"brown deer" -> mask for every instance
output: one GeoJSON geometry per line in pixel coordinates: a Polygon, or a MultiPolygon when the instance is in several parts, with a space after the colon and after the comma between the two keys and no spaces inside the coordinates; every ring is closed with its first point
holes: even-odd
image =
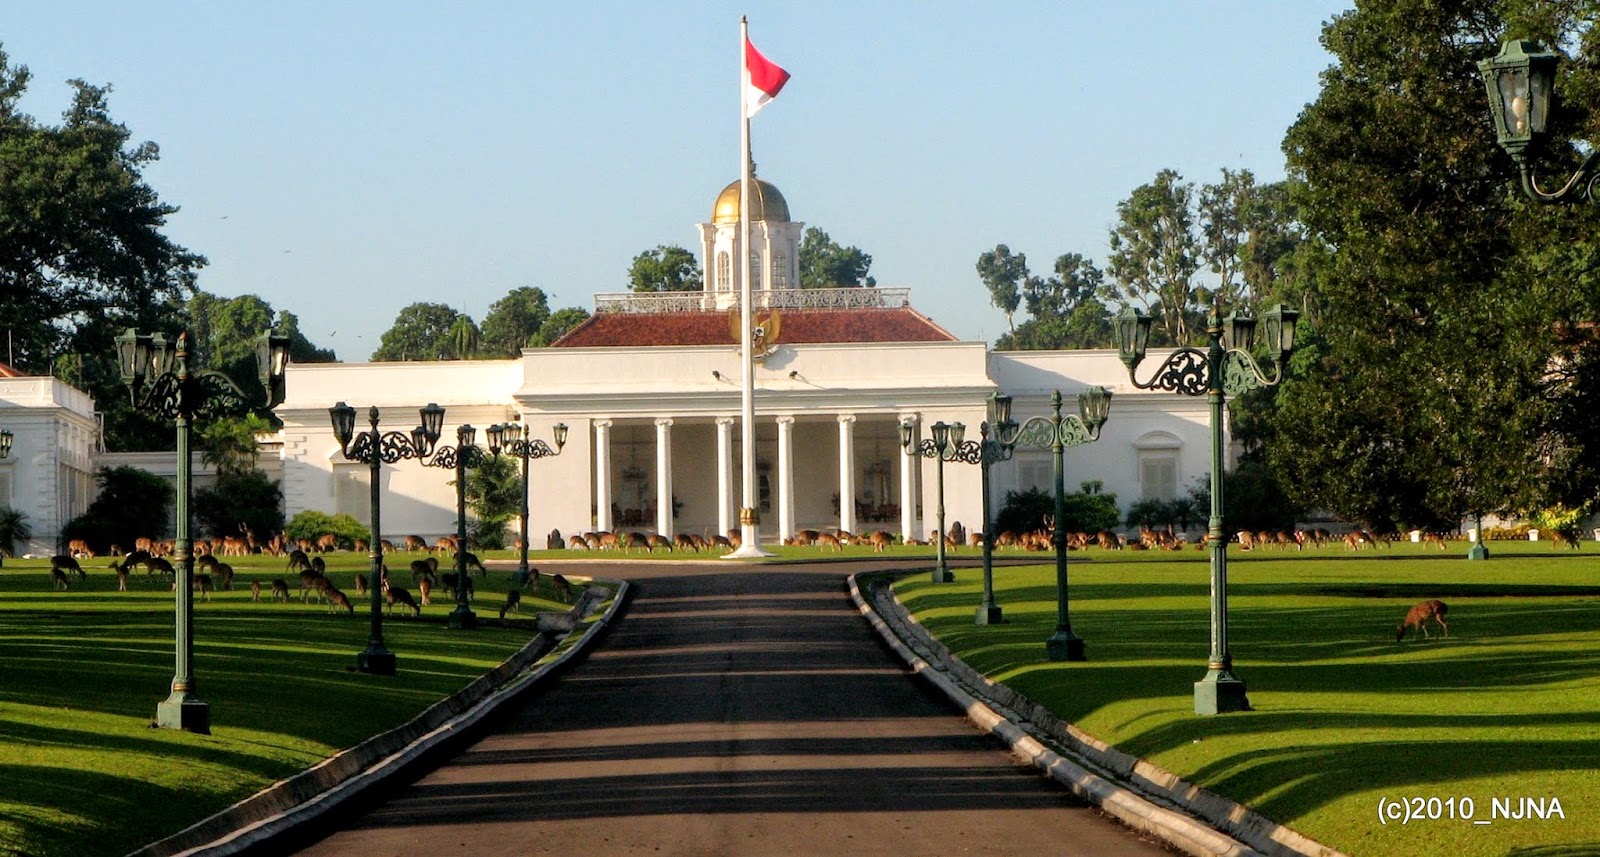
{"type": "Polygon", "coordinates": [[[870,541],[875,552],[884,552],[893,542],[892,534],[886,531],[875,531],[870,534],[870,541]]]}
{"type": "Polygon", "coordinates": [[[353,616],[353,606],[345,593],[338,589],[334,588],[330,585],[325,591],[328,599],[328,610],[335,613],[341,608],[346,610],[348,615],[353,616]]]}
{"type": "Polygon", "coordinates": [[[283,578],[276,578],[271,581],[271,597],[276,602],[287,603],[290,597],[288,584],[283,578]]]}
{"type": "Polygon", "coordinates": [[[210,596],[214,588],[212,575],[208,574],[197,574],[192,577],[191,584],[191,590],[200,593],[206,601],[210,601],[210,596]]]}
{"type": "Polygon", "coordinates": [[[1409,629],[1421,634],[1425,639],[1429,638],[1425,625],[1428,619],[1433,619],[1443,631],[1443,636],[1448,636],[1448,626],[1443,618],[1448,612],[1447,604],[1439,600],[1427,600],[1418,603],[1409,610],[1403,621],[1397,628],[1397,643],[1402,641],[1409,629]]]}
{"type": "Polygon", "coordinates": [[[354,587],[357,595],[366,595],[369,590],[368,580],[365,575],[358,572],[355,576],[354,581],[354,587]]]}
{"type": "Polygon", "coordinates": [[[822,549],[842,550],[841,540],[838,537],[830,533],[819,533],[815,540],[815,544],[822,549]]]}
{"type": "Polygon", "coordinates": [[[521,591],[515,590],[509,590],[506,594],[506,601],[499,614],[499,618],[504,619],[507,612],[520,612],[521,591]]]}
{"type": "Polygon", "coordinates": [[[69,541],[69,554],[75,557],[81,557],[94,558],[96,555],[85,540],[79,539],[74,539],[69,541]]]}
{"type": "Polygon", "coordinates": [[[422,605],[430,605],[431,601],[430,596],[433,585],[431,578],[425,577],[417,583],[419,590],[422,605]]]}
{"type": "Polygon", "coordinates": [[[118,591],[127,592],[127,586],[128,574],[127,569],[113,564],[113,568],[117,574],[118,586],[118,591]]]}
{"type": "Polygon", "coordinates": [[[77,560],[72,555],[56,555],[51,557],[51,566],[52,576],[56,571],[71,572],[77,575],[80,581],[86,579],[86,574],[77,560]]]}
{"type": "Polygon", "coordinates": [[[251,598],[252,602],[259,602],[261,594],[261,586],[259,580],[251,580],[251,598]]]}
{"type": "Polygon", "coordinates": [[[420,617],[420,608],[407,590],[399,587],[387,586],[385,590],[389,614],[393,613],[394,607],[398,604],[413,610],[415,617],[420,617]]]}
{"type": "Polygon", "coordinates": [[[66,574],[59,568],[52,568],[50,571],[53,587],[57,590],[66,591],[69,587],[69,580],[66,574]]]}
{"type": "Polygon", "coordinates": [[[573,599],[573,595],[572,588],[568,580],[562,575],[558,573],[552,576],[552,590],[555,597],[563,603],[570,603],[573,599]]]}
{"type": "Polygon", "coordinates": [[[415,535],[407,535],[404,540],[404,550],[407,552],[415,552],[427,549],[427,544],[422,537],[415,535]]]}

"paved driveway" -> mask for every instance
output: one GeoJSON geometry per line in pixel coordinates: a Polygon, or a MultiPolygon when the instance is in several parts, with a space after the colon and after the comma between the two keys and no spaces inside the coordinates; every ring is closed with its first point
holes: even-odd
{"type": "Polygon", "coordinates": [[[702,855],[1156,855],[1170,852],[1088,807],[1020,763],[917,683],[875,638],[847,595],[843,578],[864,568],[857,563],[747,567],[726,563],[541,566],[543,570],[626,578],[638,584],[632,601],[602,643],[554,687],[502,718],[489,733],[410,785],[402,785],[301,852],[310,855],[621,854],[702,855]]]}

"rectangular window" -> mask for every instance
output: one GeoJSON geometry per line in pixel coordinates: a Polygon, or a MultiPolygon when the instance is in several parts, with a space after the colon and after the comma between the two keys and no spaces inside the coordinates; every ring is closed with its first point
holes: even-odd
{"type": "Polygon", "coordinates": [[[1018,458],[1017,469],[1019,483],[1017,487],[1022,491],[1035,489],[1048,493],[1053,493],[1053,460],[1034,457],[1018,458]]]}
{"type": "Polygon", "coordinates": [[[359,521],[365,522],[370,520],[371,511],[370,502],[370,466],[362,463],[335,463],[334,471],[335,512],[350,515],[359,521]]]}
{"type": "Polygon", "coordinates": [[[1142,499],[1169,501],[1177,498],[1178,488],[1178,461],[1175,455],[1163,451],[1142,453],[1140,459],[1140,486],[1142,499]]]}

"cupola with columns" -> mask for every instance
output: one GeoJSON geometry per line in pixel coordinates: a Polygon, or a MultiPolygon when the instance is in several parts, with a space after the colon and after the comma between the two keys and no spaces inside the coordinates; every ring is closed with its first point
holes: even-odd
{"type": "MultiPolygon", "coordinates": [[[[749,232],[751,251],[749,255],[751,292],[799,288],[798,253],[804,222],[791,221],[787,201],[775,186],[752,175],[750,185],[752,199],[749,232]]],[[[704,290],[716,296],[714,307],[721,309],[736,305],[738,293],[732,266],[739,257],[740,181],[735,180],[723,189],[716,199],[710,222],[699,224],[703,252],[704,290]]]]}

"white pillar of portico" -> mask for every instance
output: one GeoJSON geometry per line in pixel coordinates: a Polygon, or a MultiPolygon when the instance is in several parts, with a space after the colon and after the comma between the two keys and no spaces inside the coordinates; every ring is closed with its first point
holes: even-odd
{"type": "Polygon", "coordinates": [[[595,526],[598,531],[609,532],[614,528],[615,523],[612,519],[612,506],[610,454],[611,437],[610,430],[613,424],[609,419],[595,420],[595,459],[596,511],[595,526]]]}
{"type": "Polygon", "coordinates": [[[732,428],[737,421],[732,417],[720,417],[716,419],[717,433],[717,477],[719,534],[727,534],[734,526],[733,509],[732,458],[732,428]]]}
{"type": "Polygon", "coordinates": [[[844,531],[853,533],[856,529],[855,486],[855,466],[853,446],[853,427],[856,421],[855,415],[849,414],[838,415],[839,433],[839,485],[840,507],[839,528],[844,531]]]}
{"type": "Polygon", "coordinates": [[[781,542],[793,536],[795,531],[793,450],[793,429],[795,417],[786,415],[777,418],[778,438],[778,500],[779,528],[778,537],[781,542]]]}
{"type": "Polygon", "coordinates": [[[916,474],[919,468],[920,457],[916,453],[916,427],[919,421],[919,415],[912,413],[900,415],[900,424],[910,424],[913,428],[913,443],[910,450],[902,447],[900,481],[901,529],[903,539],[916,538],[915,530],[917,521],[915,513],[916,503],[916,474]]]}
{"type": "Polygon", "coordinates": [[[670,539],[673,535],[671,436],[671,427],[674,421],[670,418],[659,418],[655,420],[656,432],[656,467],[657,503],[656,526],[657,533],[670,539]]]}

